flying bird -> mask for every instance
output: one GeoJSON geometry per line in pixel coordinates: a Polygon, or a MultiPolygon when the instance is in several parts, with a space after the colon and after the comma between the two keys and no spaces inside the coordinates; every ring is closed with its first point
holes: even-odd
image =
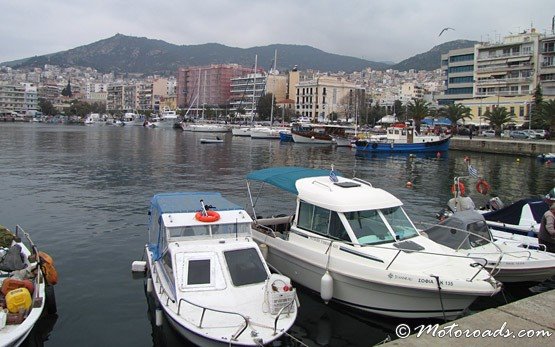
{"type": "Polygon", "coordinates": [[[441,36],[443,33],[444,32],[448,30],[455,30],[455,29],[448,27],[444,28],[443,28],[439,34],[438,36],[441,36]]]}

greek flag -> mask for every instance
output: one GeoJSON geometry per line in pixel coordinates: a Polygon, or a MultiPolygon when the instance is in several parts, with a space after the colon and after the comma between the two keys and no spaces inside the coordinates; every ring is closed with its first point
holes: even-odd
{"type": "Polygon", "coordinates": [[[472,165],[468,165],[468,171],[469,175],[475,178],[478,178],[478,170],[474,167],[472,165]]]}
{"type": "Polygon", "coordinates": [[[330,181],[334,182],[338,182],[338,180],[337,176],[335,172],[332,167],[332,171],[331,169],[329,176],[330,181]]]}

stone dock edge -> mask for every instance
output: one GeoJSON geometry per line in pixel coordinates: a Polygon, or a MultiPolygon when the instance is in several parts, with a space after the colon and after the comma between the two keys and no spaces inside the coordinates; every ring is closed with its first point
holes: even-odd
{"type": "Polygon", "coordinates": [[[452,347],[465,346],[555,346],[555,289],[495,308],[488,309],[459,319],[442,324],[435,330],[435,334],[423,332],[417,337],[417,333],[422,330],[415,329],[407,338],[402,339],[395,336],[395,340],[385,343],[386,347],[395,346],[407,347],[414,346],[447,346],[452,347]],[[525,336],[517,336],[521,333],[525,336]]]}

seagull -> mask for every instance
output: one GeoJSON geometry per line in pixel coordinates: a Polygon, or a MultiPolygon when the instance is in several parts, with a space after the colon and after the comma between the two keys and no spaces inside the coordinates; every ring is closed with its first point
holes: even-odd
{"type": "Polygon", "coordinates": [[[448,27],[444,28],[443,28],[441,32],[440,32],[438,36],[441,36],[443,33],[444,32],[448,30],[455,30],[455,29],[448,27]]]}

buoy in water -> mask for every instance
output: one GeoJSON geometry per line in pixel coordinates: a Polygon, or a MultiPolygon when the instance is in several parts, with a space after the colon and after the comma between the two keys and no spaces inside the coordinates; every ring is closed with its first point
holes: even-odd
{"type": "Polygon", "coordinates": [[[413,188],[413,183],[411,181],[407,181],[406,186],[408,188],[413,188]]]}
{"type": "Polygon", "coordinates": [[[162,325],[162,310],[160,309],[156,309],[155,312],[155,324],[157,327],[161,327],[162,325]]]}
{"type": "Polygon", "coordinates": [[[518,158],[517,157],[516,162],[520,162],[520,159],[518,158]]]}
{"type": "Polygon", "coordinates": [[[441,157],[441,152],[438,151],[436,154],[436,159],[440,159],[441,157]]]}
{"type": "Polygon", "coordinates": [[[321,297],[324,301],[326,304],[332,299],[333,295],[333,279],[327,270],[326,273],[322,276],[321,281],[321,287],[320,291],[321,297]]]}
{"type": "Polygon", "coordinates": [[[259,244],[259,248],[263,256],[264,260],[267,260],[268,254],[268,246],[265,244],[259,244]]]}

